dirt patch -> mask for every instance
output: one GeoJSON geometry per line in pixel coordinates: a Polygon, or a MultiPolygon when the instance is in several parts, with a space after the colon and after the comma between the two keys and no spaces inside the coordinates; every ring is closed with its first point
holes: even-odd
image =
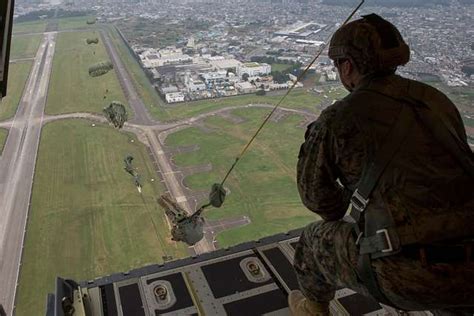
{"type": "Polygon", "coordinates": [[[239,116],[233,114],[229,111],[225,111],[218,114],[221,117],[230,122],[234,124],[241,124],[245,122],[247,120],[239,116]]]}

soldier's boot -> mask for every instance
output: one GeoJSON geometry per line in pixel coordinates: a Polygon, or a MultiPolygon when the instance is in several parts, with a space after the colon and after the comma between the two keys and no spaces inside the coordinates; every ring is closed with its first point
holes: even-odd
{"type": "Polygon", "coordinates": [[[308,299],[303,295],[301,291],[295,290],[297,291],[291,291],[288,297],[288,301],[291,315],[296,316],[330,316],[329,309],[329,302],[314,302],[308,299]]]}

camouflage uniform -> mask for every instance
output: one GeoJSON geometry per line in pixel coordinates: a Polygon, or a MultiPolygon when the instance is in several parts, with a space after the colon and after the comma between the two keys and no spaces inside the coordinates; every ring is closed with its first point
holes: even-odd
{"type": "MultiPolygon", "coordinates": [[[[432,87],[394,75],[368,76],[350,95],[326,109],[317,120],[309,126],[300,150],[297,173],[299,190],[303,203],[312,211],[320,215],[325,221],[311,224],[303,232],[296,250],[294,266],[303,292],[306,297],[318,303],[333,299],[335,289],[345,286],[365,295],[370,294],[357,277],[356,267],[358,252],[350,224],[341,220],[348,209],[350,197],[357,185],[367,160],[377,152],[395,121],[402,105],[396,98],[408,95],[414,99],[437,105],[442,114],[451,122],[460,138],[466,141],[466,134],[458,111],[445,95],[432,87]],[[382,92],[389,97],[366,90],[382,92]]],[[[474,200],[472,192],[474,182],[422,124],[415,124],[408,139],[397,153],[380,180],[372,196],[370,207],[388,207],[391,212],[402,239],[407,242],[420,236],[428,239],[445,230],[455,234],[457,229],[461,235],[474,235],[474,200]]],[[[404,256],[403,252],[397,255],[372,260],[381,290],[394,305],[407,310],[448,309],[457,306],[474,306],[474,265],[465,263],[447,264],[435,263],[423,268],[419,259],[404,256]]]]}

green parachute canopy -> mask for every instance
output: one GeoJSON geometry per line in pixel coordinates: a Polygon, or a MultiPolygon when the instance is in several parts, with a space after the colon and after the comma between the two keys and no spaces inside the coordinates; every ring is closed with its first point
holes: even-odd
{"type": "Polygon", "coordinates": [[[105,61],[96,64],[89,67],[89,75],[93,77],[97,77],[105,74],[114,68],[112,63],[109,61],[105,61]]]}
{"type": "Polygon", "coordinates": [[[97,44],[99,43],[99,39],[97,37],[95,38],[87,38],[86,40],[87,44],[97,44]]]}
{"type": "Polygon", "coordinates": [[[209,197],[210,204],[214,207],[219,208],[221,207],[225,200],[226,194],[227,193],[225,189],[222,185],[218,183],[214,183],[210,192],[209,197]]]}
{"type": "Polygon", "coordinates": [[[109,106],[103,109],[104,114],[108,121],[114,125],[114,127],[118,128],[122,128],[128,118],[127,112],[125,106],[121,103],[117,101],[112,101],[109,106]]]}

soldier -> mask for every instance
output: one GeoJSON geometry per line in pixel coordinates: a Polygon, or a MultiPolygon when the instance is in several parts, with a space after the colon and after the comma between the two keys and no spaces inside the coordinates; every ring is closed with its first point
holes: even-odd
{"type": "Polygon", "coordinates": [[[333,60],[343,84],[350,94],[321,113],[320,117],[308,127],[299,155],[297,170],[298,189],[303,202],[308,209],[320,215],[323,221],[312,223],[304,229],[296,249],[294,264],[301,291],[292,291],[289,296],[290,309],[294,315],[329,315],[329,304],[338,288],[347,287],[400,310],[431,310],[441,314],[451,312],[457,315],[474,311],[474,268],[472,254],[474,228],[474,158],[467,142],[465,130],[459,113],[454,105],[443,93],[428,85],[395,75],[397,66],[408,63],[410,51],[396,27],[379,16],[372,14],[342,26],[331,39],[328,56],[333,60]],[[350,220],[342,219],[351,205],[350,220]]]}

